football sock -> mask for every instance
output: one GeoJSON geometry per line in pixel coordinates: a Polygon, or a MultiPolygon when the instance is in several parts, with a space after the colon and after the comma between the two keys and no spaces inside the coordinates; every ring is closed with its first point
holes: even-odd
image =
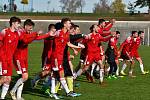
{"type": "Polygon", "coordinates": [[[140,64],[140,68],[142,72],[144,72],[144,68],[143,64],[140,64]]]}
{"type": "Polygon", "coordinates": [[[18,88],[17,91],[17,98],[20,99],[21,97],[24,84],[23,82],[18,88]]]}
{"type": "Polygon", "coordinates": [[[61,84],[59,83],[61,82],[57,82],[56,86],[55,87],[55,92],[57,93],[59,89],[61,84]]]}
{"type": "Polygon", "coordinates": [[[70,76],[66,78],[69,90],[72,91],[73,91],[73,77],[70,76]]]}
{"type": "Polygon", "coordinates": [[[8,91],[9,87],[9,85],[4,83],[2,87],[1,98],[1,99],[5,99],[5,97],[8,91]]]}
{"type": "Polygon", "coordinates": [[[19,79],[18,80],[12,90],[13,92],[17,92],[16,91],[21,84],[23,84],[23,79],[21,78],[19,79]]]}
{"type": "Polygon", "coordinates": [[[100,82],[103,82],[104,73],[104,69],[100,69],[100,82]]]}
{"type": "Polygon", "coordinates": [[[67,93],[71,92],[70,91],[68,88],[68,86],[66,82],[65,78],[60,78],[60,81],[62,85],[66,92],[67,93]]]}
{"type": "Polygon", "coordinates": [[[52,94],[56,93],[55,90],[55,78],[52,78],[51,81],[51,93],[54,93],[52,94]]]}
{"type": "Polygon", "coordinates": [[[125,70],[127,66],[125,62],[122,67],[122,70],[120,71],[124,71],[125,70]]]}

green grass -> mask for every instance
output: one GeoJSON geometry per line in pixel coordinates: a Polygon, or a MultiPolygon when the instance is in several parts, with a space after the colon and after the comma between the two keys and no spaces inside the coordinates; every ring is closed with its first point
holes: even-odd
{"type": "MultiPolygon", "coordinates": [[[[146,75],[141,75],[139,66],[136,62],[135,69],[135,75],[137,75],[137,77],[136,78],[132,78],[126,77],[115,80],[106,80],[107,84],[105,87],[100,87],[97,80],[96,83],[88,83],[85,78],[84,76],[80,77],[79,76],[78,82],[80,83],[80,87],[79,88],[75,88],[75,91],[82,93],[82,96],[74,98],[67,97],[63,96],[66,98],[63,100],[150,100],[150,84],[149,86],[150,80],[150,74],[146,75]]],[[[30,76],[29,80],[37,73],[40,71],[41,71],[41,55],[43,47],[43,43],[41,42],[33,42],[29,47],[29,76],[30,76]]],[[[44,95],[40,89],[41,86],[40,85],[34,90],[29,89],[29,81],[28,81],[25,86],[23,94],[23,96],[25,99],[26,100],[49,100],[50,98],[44,95]]],[[[140,49],[140,53],[143,59],[144,65],[145,65],[145,69],[149,70],[150,68],[149,64],[150,52],[150,47],[144,46],[143,45],[140,49]]],[[[78,60],[78,55],[75,60],[73,62],[74,66],[76,66],[78,62],[79,58],[78,60]]],[[[63,92],[61,92],[62,96],[66,94],[63,92]]]]}

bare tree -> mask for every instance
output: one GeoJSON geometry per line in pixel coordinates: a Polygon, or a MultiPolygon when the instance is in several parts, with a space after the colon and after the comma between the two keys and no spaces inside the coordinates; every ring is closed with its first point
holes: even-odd
{"type": "Polygon", "coordinates": [[[78,0],[77,3],[78,7],[79,5],[80,13],[84,12],[83,11],[83,7],[84,7],[86,3],[85,0],[78,0]]]}
{"type": "Polygon", "coordinates": [[[110,11],[110,7],[108,1],[109,0],[99,0],[99,2],[94,4],[93,13],[108,13],[110,11]]]}
{"type": "Polygon", "coordinates": [[[75,13],[76,13],[77,9],[78,8],[82,6],[83,8],[83,4],[81,4],[80,5],[79,0],[60,0],[60,3],[63,5],[59,6],[62,8],[62,12],[75,13]]]}

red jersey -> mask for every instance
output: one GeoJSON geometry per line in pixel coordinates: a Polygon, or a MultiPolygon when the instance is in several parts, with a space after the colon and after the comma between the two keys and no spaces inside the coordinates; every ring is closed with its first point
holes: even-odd
{"type": "Polygon", "coordinates": [[[120,51],[121,49],[124,54],[128,53],[129,54],[130,53],[130,49],[133,41],[132,42],[132,37],[130,36],[121,44],[120,49],[120,51]]]}
{"type": "Polygon", "coordinates": [[[24,31],[21,31],[23,32],[19,32],[22,34],[18,43],[18,45],[16,50],[14,54],[15,59],[18,59],[27,60],[28,56],[28,44],[30,43],[36,38],[37,34],[36,32],[34,33],[29,34],[24,31]]]}
{"type": "Polygon", "coordinates": [[[49,36],[49,34],[45,34],[41,36],[39,36],[38,37],[37,32],[34,32],[30,33],[30,34],[24,31],[22,31],[21,34],[22,34],[19,41],[17,48],[17,51],[16,49],[14,57],[19,59],[26,60],[27,60],[28,56],[28,44],[30,44],[33,40],[37,40],[45,38],[49,36]]]}
{"type": "Polygon", "coordinates": [[[58,30],[56,33],[56,35],[54,39],[54,47],[53,52],[55,56],[55,58],[60,59],[58,60],[63,60],[64,50],[66,46],[68,41],[69,41],[69,33],[68,32],[64,33],[62,30],[58,30]]]}
{"type": "Polygon", "coordinates": [[[87,43],[87,48],[88,48],[87,52],[90,53],[100,52],[99,43],[103,41],[105,41],[105,42],[109,40],[111,37],[105,38],[100,35],[101,34],[96,34],[92,33],[88,36],[90,36],[90,38],[87,43]]]}
{"type": "Polygon", "coordinates": [[[43,49],[42,58],[48,57],[49,58],[50,58],[52,51],[53,44],[53,40],[48,39],[44,39],[44,45],[43,49]]]}
{"type": "Polygon", "coordinates": [[[138,48],[139,48],[141,42],[141,38],[139,37],[135,38],[133,38],[132,41],[133,41],[130,49],[131,53],[131,57],[134,57],[139,58],[140,57],[138,52],[138,48]]]}
{"type": "Polygon", "coordinates": [[[112,28],[113,24],[109,22],[105,24],[107,25],[103,28],[104,27],[99,27],[98,33],[102,36],[105,36],[103,37],[110,35],[111,33],[109,30],[112,28]],[[104,31],[105,31],[105,32],[104,33],[104,31]]]}
{"type": "Polygon", "coordinates": [[[12,60],[13,56],[14,53],[17,47],[19,38],[19,33],[16,31],[13,32],[9,29],[11,28],[7,28],[3,30],[0,35],[2,35],[0,37],[3,37],[1,38],[2,44],[0,50],[0,55],[2,59],[8,60],[12,60]]]}
{"type": "Polygon", "coordinates": [[[133,41],[131,47],[131,51],[137,51],[140,46],[141,42],[141,38],[139,37],[135,38],[133,38],[132,41],[133,41]]]}

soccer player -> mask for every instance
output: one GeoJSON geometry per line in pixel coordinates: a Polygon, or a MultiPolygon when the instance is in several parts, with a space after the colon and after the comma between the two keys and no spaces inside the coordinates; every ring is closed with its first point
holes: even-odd
{"type": "MultiPolygon", "coordinates": [[[[115,19],[113,19],[108,22],[107,22],[103,19],[99,19],[98,21],[98,25],[99,29],[98,32],[101,36],[105,37],[110,35],[111,33],[110,29],[111,29],[115,22],[115,19]]],[[[100,54],[102,58],[102,62],[104,62],[105,58],[105,53],[104,48],[100,42],[99,44],[100,50],[100,54]]],[[[90,66],[92,66],[91,71],[91,76],[93,76],[94,69],[96,65],[96,63],[94,63],[90,66]]],[[[95,68],[97,69],[100,67],[95,68]]]]}
{"type": "MultiPolygon", "coordinates": [[[[52,68],[54,72],[57,71],[58,71],[60,79],[59,77],[59,79],[61,84],[65,90],[67,94],[67,96],[73,96],[71,97],[77,96],[72,92],[70,91],[67,84],[66,83],[66,82],[64,74],[63,60],[64,52],[66,45],[67,45],[72,48],[77,48],[77,49],[81,47],[79,47],[74,45],[69,42],[69,34],[68,30],[69,32],[71,25],[71,20],[68,18],[63,18],[61,21],[62,25],[63,23],[63,28],[60,30],[56,31],[56,35],[54,41],[54,49],[53,47],[54,51],[53,49],[54,59],[54,63],[55,61],[54,65],[51,66],[54,68],[52,68]]],[[[55,84],[52,83],[55,83],[55,76],[53,76],[52,81],[51,91],[54,95],[55,93],[55,84]]]]}
{"type": "Polygon", "coordinates": [[[121,56],[119,57],[123,59],[123,64],[122,68],[120,72],[120,74],[125,75],[127,75],[124,73],[124,69],[125,71],[127,61],[131,62],[130,63],[130,67],[129,76],[132,77],[136,77],[131,73],[133,72],[134,62],[134,61],[131,56],[131,48],[133,41],[133,39],[137,37],[138,35],[137,31],[132,31],[131,35],[132,33],[132,35],[127,38],[121,45],[119,51],[120,53],[121,51],[121,56]]]}
{"type": "MultiPolygon", "coordinates": [[[[52,52],[53,40],[53,39],[49,37],[45,39],[44,40],[44,45],[42,55],[41,59],[42,57],[42,69],[46,63],[46,62],[48,59],[49,58],[50,58],[52,52]]],[[[55,32],[56,31],[55,26],[55,24],[49,24],[48,28],[48,32],[49,31],[55,32]]]]}
{"type": "Polygon", "coordinates": [[[134,38],[131,46],[131,57],[135,58],[138,62],[139,62],[141,71],[143,75],[150,73],[148,71],[144,71],[144,67],[143,62],[138,52],[138,49],[140,46],[142,39],[144,39],[144,32],[143,31],[139,31],[138,33],[138,37],[134,38]]]}
{"type": "Polygon", "coordinates": [[[0,37],[1,40],[0,41],[2,45],[1,44],[0,51],[0,56],[2,64],[2,76],[0,80],[0,84],[3,85],[2,88],[1,96],[0,99],[3,99],[1,100],[5,99],[5,97],[9,88],[10,83],[11,81],[12,71],[13,63],[12,65],[13,57],[14,53],[17,47],[19,38],[19,33],[17,31],[20,26],[21,21],[20,18],[16,17],[11,17],[9,21],[10,27],[8,28],[3,29],[0,35],[1,39],[0,37]]]}
{"type": "Polygon", "coordinates": [[[118,50],[117,46],[118,40],[120,36],[120,32],[118,31],[116,31],[116,34],[109,40],[108,47],[106,51],[107,61],[110,66],[109,74],[108,78],[112,78],[117,79],[116,74],[117,69],[117,65],[116,60],[118,60],[118,50]]]}
{"type": "Polygon", "coordinates": [[[107,38],[103,38],[99,33],[98,35],[98,31],[99,27],[98,26],[94,24],[94,26],[93,24],[90,28],[91,32],[89,35],[89,37],[87,41],[87,54],[85,62],[85,66],[76,73],[75,78],[78,76],[79,76],[88,69],[91,64],[95,61],[100,67],[100,84],[104,83],[103,82],[104,70],[102,62],[102,59],[100,55],[100,49],[98,45],[100,42],[104,41],[108,41],[111,37],[111,36],[107,38]]]}
{"type": "Polygon", "coordinates": [[[32,32],[34,26],[34,22],[30,19],[27,19],[24,23],[24,29],[22,29],[19,31],[21,35],[20,39],[21,38],[20,40],[19,40],[17,48],[14,54],[14,63],[17,69],[17,72],[21,72],[17,74],[21,74],[22,76],[23,77],[19,78],[15,85],[10,92],[11,95],[13,100],[24,100],[21,96],[23,88],[24,83],[28,78],[28,44],[32,42],[33,40],[37,40],[45,38],[50,36],[50,32],[43,35],[38,35],[40,34],[36,32],[32,32]],[[15,94],[16,93],[17,90],[17,99],[15,94]]]}

